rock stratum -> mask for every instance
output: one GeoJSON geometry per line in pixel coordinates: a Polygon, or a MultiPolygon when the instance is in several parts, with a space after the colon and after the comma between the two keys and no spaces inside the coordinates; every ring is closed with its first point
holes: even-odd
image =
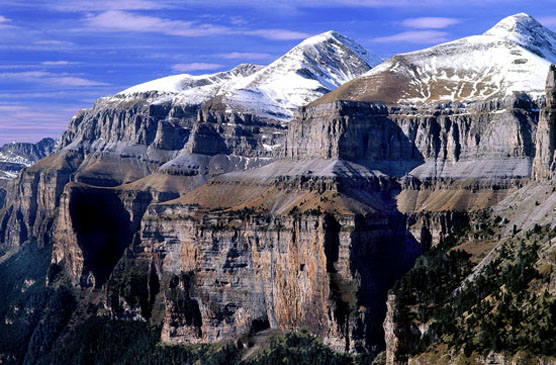
{"type": "MultiPolygon", "coordinates": [[[[555,34],[522,13],[505,19],[483,35],[463,39],[424,50],[395,56],[377,66],[379,60],[354,42],[333,31],[306,40],[269,66],[241,65],[227,72],[201,76],[179,75],[142,84],[96,102],[92,108],[81,110],[72,118],[56,152],[22,171],[7,187],[4,205],[0,211],[0,246],[3,252],[15,252],[29,239],[51,249],[49,283],[55,286],[60,274],[80,296],[80,306],[89,308],[86,316],[108,316],[112,319],[142,321],[161,326],[161,340],[168,344],[198,344],[228,341],[271,330],[288,332],[307,329],[336,351],[377,353],[385,349],[388,364],[407,363],[414,338],[425,334],[395,321],[396,297],[387,292],[411,268],[419,255],[475,225],[481,212],[497,210],[513,225],[513,233],[550,219],[548,214],[524,218],[532,209],[522,195],[538,186],[549,186],[554,169],[554,63],[555,34]],[[466,64],[455,62],[465,53],[466,64]]],[[[85,309],[74,312],[70,320],[79,323],[85,309]]]]}

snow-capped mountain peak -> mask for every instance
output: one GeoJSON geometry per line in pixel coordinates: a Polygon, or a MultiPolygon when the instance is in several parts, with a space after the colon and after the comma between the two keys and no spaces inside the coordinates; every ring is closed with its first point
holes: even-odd
{"type": "Polygon", "coordinates": [[[307,48],[334,43],[341,43],[365,61],[369,66],[373,67],[381,63],[383,60],[374,55],[351,39],[335,31],[331,30],[306,39],[299,44],[296,48],[307,48]]]}
{"type": "Polygon", "coordinates": [[[206,75],[193,76],[186,74],[170,76],[145,83],[129,88],[116,95],[118,99],[145,95],[158,100],[168,100],[188,104],[201,104],[215,98],[213,108],[221,107],[226,111],[243,112],[276,119],[289,119],[297,108],[310,102],[343,84],[363,74],[382,61],[354,41],[333,30],[306,39],[267,66],[259,66],[242,64],[229,71],[206,75]]]}
{"type": "Polygon", "coordinates": [[[484,35],[497,37],[511,41],[552,62],[556,62],[556,34],[541,24],[531,16],[525,13],[520,13],[506,17],[500,21],[494,26],[484,33],[484,35]]]}
{"type": "Polygon", "coordinates": [[[550,62],[556,62],[556,35],[527,14],[521,13],[503,19],[492,28],[483,34],[463,38],[424,49],[402,54],[395,55],[363,75],[314,102],[319,103],[340,99],[348,100],[377,101],[396,104],[422,104],[456,101],[467,102],[500,98],[523,92],[529,93],[534,98],[544,96],[544,86],[550,62]]]}
{"type": "Polygon", "coordinates": [[[150,92],[169,93],[178,93],[186,91],[190,89],[211,86],[217,86],[228,82],[234,80],[248,76],[261,69],[263,66],[248,64],[241,64],[228,71],[220,72],[209,74],[198,75],[182,74],[169,76],[133,86],[117,94],[123,96],[150,92]]]}
{"type": "Polygon", "coordinates": [[[227,110],[245,111],[272,118],[289,119],[297,108],[310,102],[343,84],[363,74],[382,61],[350,39],[334,31],[328,31],[304,40],[274,62],[235,85],[235,89],[226,93],[222,101],[227,110]]]}
{"type": "Polygon", "coordinates": [[[37,143],[21,143],[13,142],[0,146],[0,180],[12,179],[17,176],[22,169],[31,165],[41,159],[52,153],[57,147],[58,142],[51,138],[45,138],[37,143]]]}

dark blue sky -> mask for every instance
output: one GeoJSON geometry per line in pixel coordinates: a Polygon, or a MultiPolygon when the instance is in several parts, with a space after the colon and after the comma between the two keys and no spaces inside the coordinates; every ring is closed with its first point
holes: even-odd
{"type": "Polygon", "coordinates": [[[78,0],[38,1],[1,0],[0,5],[0,144],[11,141],[35,141],[44,136],[57,137],[65,128],[69,119],[79,108],[88,107],[98,97],[113,94],[135,84],[177,73],[208,73],[228,69],[242,62],[268,64],[306,37],[332,29],[350,37],[383,58],[485,31],[505,16],[520,12],[528,13],[551,29],[556,29],[556,0],[450,0],[330,0],[271,1],[231,0],[156,1],[146,0],[106,0],[88,1],[78,0]]]}

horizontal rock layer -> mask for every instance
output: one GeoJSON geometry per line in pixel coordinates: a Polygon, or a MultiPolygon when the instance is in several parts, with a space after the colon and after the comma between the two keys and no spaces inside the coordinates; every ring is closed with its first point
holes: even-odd
{"type": "Polygon", "coordinates": [[[467,177],[482,178],[529,177],[531,173],[531,162],[535,155],[536,105],[525,96],[488,102],[469,104],[446,104],[423,108],[391,107],[370,103],[341,101],[302,108],[291,123],[286,141],[285,153],[287,157],[296,158],[318,157],[325,158],[341,158],[354,161],[393,176],[414,175],[420,179],[431,179],[451,177],[458,179],[467,177]]]}

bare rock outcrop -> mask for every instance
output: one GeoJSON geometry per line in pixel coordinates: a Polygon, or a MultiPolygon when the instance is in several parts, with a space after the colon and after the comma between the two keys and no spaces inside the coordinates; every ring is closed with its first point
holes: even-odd
{"type": "Polygon", "coordinates": [[[556,141],[556,66],[552,64],[547,78],[546,87],[546,106],[540,112],[538,127],[536,138],[536,154],[534,164],[533,175],[535,179],[540,180],[553,178],[556,168],[555,163],[556,141]]]}
{"type": "Polygon", "coordinates": [[[401,107],[391,107],[375,103],[340,101],[301,108],[288,131],[285,150],[286,157],[297,158],[317,157],[326,158],[342,158],[360,163],[390,175],[402,176],[408,173],[422,179],[438,179],[446,177],[457,179],[473,177],[484,178],[530,177],[531,162],[535,153],[536,112],[534,102],[524,95],[494,101],[469,104],[442,104],[417,108],[401,107]]]}

